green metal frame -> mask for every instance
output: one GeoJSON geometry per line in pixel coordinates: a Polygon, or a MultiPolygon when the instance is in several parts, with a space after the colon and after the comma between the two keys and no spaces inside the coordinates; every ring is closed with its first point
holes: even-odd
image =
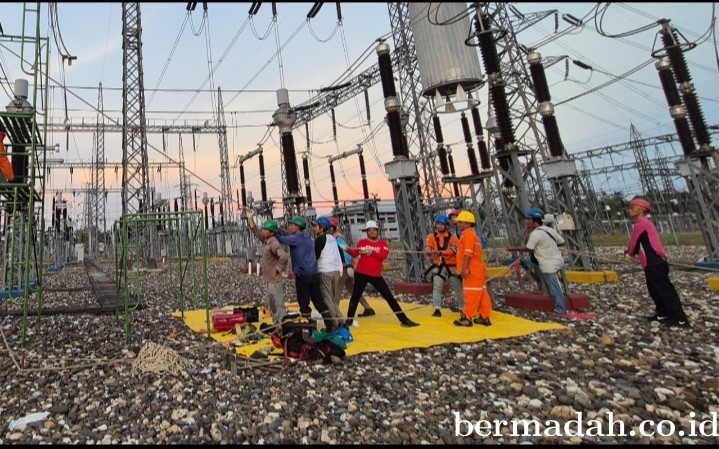
{"type": "MultiPolygon", "coordinates": [[[[193,304],[203,302],[206,313],[208,338],[211,332],[209,305],[207,240],[202,211],[187,211],[185,212],[152,212],[129,214],[116,221],[113,226],[115,253],[115,279],[117,295],[124,297],[124,327],[127,344],[131,342],[131,324],[130,315],[142,302],[141,265],[150,265],[150,261],[140,259],[143,253],[141,243],[146,240],[141,237],[150,231],[152,227],[162,227],[168,251],[167,256],[170,262],[167,267],[171,287],[176,289],[176,295],[179,300],[179,307],[183,320],[186,307],[186,297],[190,298],[193,304]],[[130,299],[133,291],[138,300],[133,304],[130,299]],[[189,282],[189,294],[185,289],[189,282]]],[[[119,305],[116,309],[116,317],[119,313],[119,305]]]]}
{"type": "MultiPolygon", "coordinates": [[[[27,145],[29,151],[24,153],[11,153],[15,155],[26,155],[28,159],[28,170],[26,182],[0,183],[0,202],[6,209],[12,202],[13,218],[14,223],[18,211],[26,214],[23,225],[25,238],[24,257],[21,262],[23,269],[22,289],[23,293],[23,316],[22,339],[24,345],[27,335],[28,309],[30,292],[30,273],[34,265],[37,276],[38,310],[38,321],[41,317],[43,301],[43,281],[45,228],[44,209],[46,153],[44,144],[47,140],[47,129],[48,113],[46,109],[38,109],[39,104],[47,108],[49,97],[48,82],[49,78],[48,65],[50,51],[49,38],[41,36],[40,19],[40,2],[26,3],[23,6],[22,34],[18,36],[10,35],[0,35],[0,45],[4,49],[20,58],[20,64],[24,73],[32,77],[32,92],[28,96],[33,108],[33,112],[0,112],[0,118],[5,126],[12,145],[27,145]],[[29,129],[29,141],[25,142],[16,141],[22,128],[29,129]],[[10,49],[5,43],[20,43],[20,55],[10,49]],[[39,212],[40,222],[38,227],[35,220],[36,207],[39,212]],[[34,237],[39,226],[39,240],[34,237]],[[30,61],[25,59],[26,54],[31,57],[30,61]],[[36,241],[40,245],[37,252],[36,241]]],[[[15,266],[17,255],[13,250],[9,256],[10,266],[15,266]]]]}

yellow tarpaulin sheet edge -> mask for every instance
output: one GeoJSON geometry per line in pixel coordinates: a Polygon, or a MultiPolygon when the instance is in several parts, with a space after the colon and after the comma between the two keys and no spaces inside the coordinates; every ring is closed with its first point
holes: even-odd
{"type": "MultiPolygon", "coordinates": [[[[348,356],[363,353],[393,351],[410,348],[426,348],[436,345],[450,343],[473,343],[488,339],[499,339],[523,336],[542,331],[565,329],[563,325],[553,322],[537,322],[521,318],[505,313],[494,311],[491,317],[492,326],[475,325],[467,328],[455,326],[452,322],[460,316],[447,309],[442,309],[442,317],[432,317],[433,306],[408,303],[399,303],[409,318],[419,323],[419,327],[403,328],[383,298],[368,298],[369,303],[376,311],[376,316],[355,318],[359,325],[349,328],[355,341],[348,343],[345,351],[348,356]]],[[[197,333],[207,334],[206,309],[184,311],[184,323],[197,333]]],[[[271,339],[266,338],[261,341],[245,344],[235,348],[238,354],[249,356],[257,350],[272,347],[271,339]]],[[[226,345],[240,344],[238,337],[231,331],[210,333],[213,339],[226,345]]],[[[349,301],[343,300],[340,305],[341,310],[346,313],[349,301]]],[[[289,311],[299,311],[296,302],[287,305],[289,311]]],[[[272,324],[270,317],[261,317],[262,321],[272,324]]],[[[180,318],[181,312],[173,312],[172,316],[180,318]]],[[[363,311],[360,305],[358,313],[363,311]]],[[[230,308],[238,306],[226,306],[230,308]]]]}

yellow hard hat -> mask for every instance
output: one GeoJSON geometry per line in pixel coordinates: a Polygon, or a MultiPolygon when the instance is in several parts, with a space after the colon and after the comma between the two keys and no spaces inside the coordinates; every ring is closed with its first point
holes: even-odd
{"type": "Polygon", "coordinates": [[[464,210],[461,210],[457,218],[457,222],[462,222],[476,224],[476,220],[474,214],[468,211],[464,210]]]}

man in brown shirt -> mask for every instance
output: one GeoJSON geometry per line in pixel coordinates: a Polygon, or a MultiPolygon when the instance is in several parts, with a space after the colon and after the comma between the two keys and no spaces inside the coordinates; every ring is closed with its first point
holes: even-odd
{"type": "Polygon", "coordinates": [[[273,220],[267,220],[261,225],[261,230],[257,228],[254,219],[254,211],[248,209],[246,213],[249,227],[254,236],[263,241],[263,250],[261,262],[261,269],[262,277],[266,284],[266,292],[264,301],[271,313],[274,324],[280,324],[283,317],[288,313],[284,303],[285,297],[285,291],[283,281],[288,275],[287,267],[289,256],[275,236],[279,228],[278,224],[273,220]]]}

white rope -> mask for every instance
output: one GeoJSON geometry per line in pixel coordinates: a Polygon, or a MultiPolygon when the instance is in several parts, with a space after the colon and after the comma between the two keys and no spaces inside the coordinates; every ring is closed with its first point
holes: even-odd
{"type": "Polygon", "coordinates": [[[132,366],[132,374],[137,375],[147,373],[166,374],[164,373],[177,374],[181,371],[186,370],[192,367],[192,363],[171,349],[152,342],[147,342],[141,349],[132,366]]]}

